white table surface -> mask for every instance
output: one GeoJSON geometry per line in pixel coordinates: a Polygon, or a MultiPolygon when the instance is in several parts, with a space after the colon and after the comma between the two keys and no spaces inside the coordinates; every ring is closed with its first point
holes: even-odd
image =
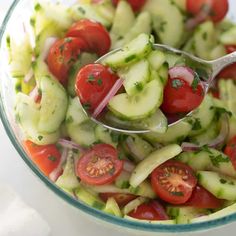
{"type": "MultiPolygon", "coordinates": [[[[87,219],[78,215],[77,210],[66,203],[58,197],[45,186],[32,172],[26,165],[15,150],[8,137],[0,121],[0,148],[1,146],[0,155],[0,180],[10,185],[22,198],[25,202],[38,211],[49,224],[52,230],[52,236],[65,236],[63,235],[72,236],[119,236],[128,234],[120,232],[115,232],[102,226],[98,225],[87,219]]],[[[224,235],[231,236],[235,235],[236,227],[236,223],[232,224],[216,230],[212,230],[206,233],[199,233],[193,235],[204,236],[220,236],[224,235]]],[[[4,14],[8,4],[12,3],[12,0],[0,0],[0,22],[3,13],[4,14]]]]}

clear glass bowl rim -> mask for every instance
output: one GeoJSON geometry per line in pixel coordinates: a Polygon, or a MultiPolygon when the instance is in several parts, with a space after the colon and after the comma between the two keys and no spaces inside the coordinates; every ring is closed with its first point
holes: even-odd
{"type": "MultiPolygon", "coordinates": [[[[5,111],[2,95],[0,92],[0,115],[2,122],[7,134],[13,145],[21,157],[24,161],[30,168],[49,188],[51,190],[57,195],[71,205],[88,214],[94,217],[109,223],[125,228],[147,232],[151,232],[153,233],[158,232],[175,233],[199,231],[206,230],[217,227],[225,225],[230,223],[236,221],[236,212],[227,216],[220,218],[214,220],[196,223],[190,224],[171,225],[153,224],[134,221],[129,220],[112,216],[101,211],[91,207],[74,199],[67,194],[53,183],[39,171],[39,170],[30,160],[22,147],[21,143],[18,141],[13,129],[7,117],[6,110],[5,111]]],[[[7,28],[8,22],[11,16],[18,4],[22,0],[14,0],[9,9],[2,23],[0,30],[0,47],[5,42],[2,42],[4,33],[7,28]]]]}

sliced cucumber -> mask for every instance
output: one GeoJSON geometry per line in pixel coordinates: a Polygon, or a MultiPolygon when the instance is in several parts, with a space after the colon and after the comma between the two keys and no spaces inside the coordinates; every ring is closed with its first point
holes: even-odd
{"type": "Polygon", "coordinates": [[[236,41],[236,26],[235,26],[231,28],[225,32],[220,35],[220,42],[225,45],[234,45],[236,41]]]}
{"type": "Polygon", "coordinates": [[[129,181],[131,174],[132,173],[123,170],[120,175],[116,178],[115,183],[115,185],[119,188],[124,189],[128,189],[130,186],[129,181]]]}
{"type": "Polygon", "coordinates": [[[153,70],[159,70],[164,63],[166,59],[165,56],[165,54],[161,51],[155,50],[153,51],[149,54],[147,59],[151,66],[153,70]]]}
{"type": "Polygon", "coordinates": [[[73,155],[73,151],[70,151],[67,157],[66,163],[65,167],[63,171],[63,174],[57,179],[56,184],[57,185],[62,188],[65,189],[72,190],[78,187],[79,187],[79,182],[77,177],[75,173],[75,168],[73,155]]]}
{"type": "Polygon", "coordinates": [[[152,143],[160,143],[162,144],[177,143],[175,142],[179,143],[187,137],[192,128],[192,127],[189,123],[185,121],[182,121],[168,128],[166,132],[161,134],[162,133],[150,132],[146,134],[143,134],[143,137],[152,143]]]}
{"type": "Polygon", "coordinates": [[[60,126],[66,115],[68,103],[68,100],[66,92],[63,86],[57,80],[50,77],[42,77],[40,81],[40,87],[42,95],[42,96],[40,104],[41,105],[40,112],[40,117],[38,125],[38,130],[41,132],[51,133],[56,131],[60,126]]]}
{"type": "Polygon", "coordinates": [[[154,192],[150,183],[150,181],[147,181],[145,180],[136,187],[130,186],[129,190],[130,192],[130,193],[140,196],[148,198],[153,199],[157,198],[157,196],[155,192],[154,192]]]}
{"type": "Polygon", "coordinates": [[[119,51],[112,54],[104,59],[103,63],[109,66],[114,69],[115,69],[128,66],[132,63],[144,58],[152,49],[153,43],[153,37],[149,35],[145,34],[140,34],[139,36],[126,45],[125,45],[123,49],[119,51]]]}
{"type": "Polygon", "coordinates": [[[198,178],[198,180],[201,185],[210,192],[216,197],[220,199],[231,200],[233,201],[236,200],[236,180],[232,178],[228,177],[224,175],[221,175],[217,173],[208,171],[199,171],[197,172],[198,178]]]}
{"type": "Polygon", "coordinates": [[[93,6],[97,8],[96,9],[97,13],[103,17],[103,18],[112,23],[114,19],[115,15],[115,12],[116,10],[114,6],[110,0],[107,0],[99,2],[99,4],[94,3],[96,4],[93,6]]]}
{"type": "Polygon", "coordinates": [[[145,118],[155,113],[156,109],[161,105],[163,98],[163,86],[161,82],[157,80],[152,80],[151,82],[147,83],[142,91],[131,97],[130,97],[125,93],[114,96],[110,101],[108,105],[108,108],[116,115],[121,118],[124,118],[130,120],[136,120],[145,118]]]}
{"type": "Polygon", "coordinates": [[[182,41],[182,37],[184,33],[184,15],[182,15],[180,10],[174,3],[173,5],[171,0],[148,0],[143,9],[145,11],[147,11],[151,13],[153,22],[153,27],[155,32],[158,36],[160,39],[161,43],[169,45],[174,47],[178,47],[182,41]]]}
{"type": "Polygon", "coordinates": [[[211,212],[205,209],[202,209],[191,207],[172,206],[168,206],[167,209],[167,213],[171,218],[175,220],[177,224],[186,224],[190,223],[192,219],[198,217],[199,215],[206,214],[208,215],[211,212]]]}
{"type": "Polygon", "coordinates": [[[199,134],[206,130],[212,122],[215,116],[215,109],[213,109],[213,102],[212,98],[208,95],[206,95],[202,103],[199,107],[191,116],[188,120],[188,122],[192,125],[192,129],[190,133],[189,132],[189,136],[194,136],[199,134]]]}
{"type": "Polygon", "coordinates": [[[109,144],[115,147],[118,145],[118,139],[119,135],[115,133],[114,133],[110,130],[107,129],[100,125],[97,125],[95,129],[95,133],[96,139],[104,143],[109,144]]]}
{"type": "Polygon", "coordinates": [[[125,206],[122,211],[124,215],[126,215],[137,208],[140,205],[146,202],[147,200],[147,199],[143,197],[139,197],[135,199],[130,202],[126,205],[125,206]]]}
{"type": "Polygon", "coordinates": [[[133,95],[143,90],[144,86],[147,82],[149,79],[150,75],[149,64],[147,60],[142,60],[132,65],[127,69],[129,70],[122,70],[119,72],[117,73],[121,76],[120,77],[124,79],[124,87],[128,95],[132,96],[133,95]]]}
{"type": "Polygon", "coordinates": [[[164,147],[153,152],[141,162],[137,165],[133,171],[131,176],[130,181],[131,186],[136,187],[145,180],[154,169],[163,163],[170,159],[171,159],[179,154],[182,150],[180,146],[176,144],[172,144],[164,147]]]}
{"type": "Polygon", "coordinates": [[[222,44],[218,44],[218,45],[214,47],[211,51],[209,55],[209,58],[212,60],[214,60],[224,56],[227,54],[226,51],[225,46],[222,44]]]}
{"type": "Polygon", "coordinates": [[[164,63],[161,67],[157,72],[163,84],[166,85],[166,84],[168,80],[168,72],[169,68],[167,63],[164,63]]]}
{"type": "Polygon", "coordinates": [[[118,118],[110,112],[109,111],[106,115],[106,118],[107,122],[115,127],[120,128],[124,128],[128,129],[133,128],[144,130],[142,129],[148,129],[155,132],[160,133],[165,133],[167,130],[168,126],[167,119],[160,109],[156,109],[158,110],[152,115],[144,119],[135,121],[131,121],[125,120],[118,118]]]}
{"type": "Polygon", "coordinates": [[[118,217],[122,217],[122,213],[117,203],[114,198],[108,198],[108,200],[107,200],[105,208],[102,210],[107,213],[118,217]]]}
{"type": "Polygon", "coordinates": [[[38,124],[40,116],[39,105],[34,102],[33,99],[22,93],[18,93],[16,97],[16,101],[15,110],[16,121],[19,122],[20,126],[21,126],[26,138],[39,145],[45,145],[54,143],[58,140],[60,136],[60,132],[58,130],[50,134],[41,132],[38,131],[38,124]]]}
{"type": "Polygon", "coordinates": [[[158,224],[156,225],[172,225],[177,223],[173,220],[160,220],[162,221],[154,220],[156,221],[152,220],[151,221],[145,220],[143,220],[131,217],[127,215],[124,215],[124,219],[125,219],[137,222],[144,223],[152,225],[154,224],[154,225],[158,224]]]}

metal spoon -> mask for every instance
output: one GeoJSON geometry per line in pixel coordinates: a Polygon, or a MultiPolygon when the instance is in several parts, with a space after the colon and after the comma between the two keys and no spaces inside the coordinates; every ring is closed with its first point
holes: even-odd
{"type": "MultiPolygon", "coordinates": [[[[190,67],[195,71],[196,71],[199,76],[204,83],[205,87],[205,95],[209,89],[217,74],[223,69],[232,63],[236,62],[236,52],[234,52],[218,59],[210,61],[203,60],[190,54],[174,48],[164,45],[158,44],[154,44],[155,50],[159,50],[171,55],[176,55],[180,57],[181,61],[184,65],[188,65],[190,67]]],[[[113,131],[134,134],[139,134],[151,132],[152,130],[145,128],[141,128],[141,126],[130,125],[129,127],[122,125],[122,119],[120,125],[116,124],[116,125],[108,123],[108,121],[102,116],[96,119],[84,109],[84,112],[89,116],[91,120],[100,125],[104,127],[113,131]]],[[[188,116],[191,116],[194,110],[188,113],[183,115],[172,121],[168,123],[168,128],[176,124],[184,119],[188,116]]],[[[112,54],[122,49],[117,49],[108,53],[97,60],[96,63],[102,63],[103,60],[112,54]]]]}

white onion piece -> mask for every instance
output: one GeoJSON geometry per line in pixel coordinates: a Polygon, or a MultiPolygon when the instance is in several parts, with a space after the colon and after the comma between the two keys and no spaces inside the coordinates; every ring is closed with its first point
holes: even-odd
{"type": "Polygon", "coordinates": [[[124,162],[123,169],[128,172],[130,172],[130,173],[134,170],[135,166],[132,162],[125,160],[124,162]]]}
{"type": "Polygon", "coordinates": [[[184,142],[181,146],[183,150],[184,151],[188,152],[189,151],[198,151],[202,146],[206,145],[211,148],[220,149],[224,143],[228,136],[229,132],[229,120],[228,115],[224,114],[221,118],[221,129],[219,135],[213,140],[209,141],[209,142],[204,144],[198,145],[191,143],[184,142]]]}
{"type": "Polygon", "coordinates": [[[25,75],[24,80],[25,83],[27,83],[33,78],[34,74],[34,72],[32,68],[30,68],[29,72],[25,75]]]}
{"type": "Polygon", "coordinates": [[[35,88],[30,92],[29,96],[36,102],[37,99],[39,95],[38,87],[36,85],[35,88]]]}
{"type": "Polygon", "coordinates": [[[191,68],[183,66],[177,66],[170,68],[168,73],[171,78],[182,78],[191,85],[194,79],[194,72],[191,68]]]}
{"type": "Polygon", "coordinates": [[[45,42],[44,47],[41,54],[41,58],[44,60],[47,58],[49,51],[52,45],[56,42],[58,38],[54,37],[50,37],[48,38],[47,38],[45,42]]]}
{"type": "Polygon", "coordinates": [[[62,152],[60,161],[58,165],[49,175],[50,181],[51,179],[54,183],[57,180],[61,173],[63,169],[62,168],[63,163],[66,161],[68,153],[68,149],[66,148],[64,148],[62,152]]]}
{"type": "Polygon", "coordinates": [[[118,79],[115,83],[111,89],[101,102],[97,107],[92,115],[92,117],[96,118],[103,110],[106,107],[109,102],[116,94],[122,86],[123,84],[123,79],[118,79]]]}
{"type": "Polygon", "coordinates": [[[86,149],[78,144],[72,141],[66,140],[68,139],[59,139],[58,143],[65,148],[73,149],[77,149],[83,151],[87,150],[86,149]]]}

